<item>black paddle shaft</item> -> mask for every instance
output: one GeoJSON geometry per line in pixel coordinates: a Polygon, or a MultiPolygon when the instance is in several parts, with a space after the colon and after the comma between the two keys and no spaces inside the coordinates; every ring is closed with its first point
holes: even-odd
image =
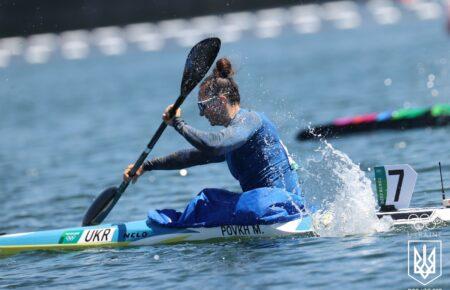
{"type": "MultiPolygon", "coordinates": [[[[181,83],[180,94],[174,105],[169,112],[170,117],[174,115],[176,111],[184,101],[187,96],[204,77],[212,65],[219,52],[221,45],[220,39],[216,38],[208,38],[194,45],[187,58],[181,83]]],[[[129,182],[123,181],[118,188],[112,187],[105,190],[95,199],[83,218],[82,225],[87,226],[99,224],[103,221],[112,209],[128,186],[129,182]]],[[[168,125],[163,121],[153,136],[145,149],[141,154],[130,171],[128,176],[134,177],[137,171],[143,163],[168,125]]]]}
{"type": "MultiPolygon", "coordinates": [[[[143,151],[135,163],[133,167],[129,173],[130,178],[134,177],[137,171],[141,166],[149,154],[152,150],[167,126],[166,122],[162,122],[150,141],[147,145],[146,149],[143,151]]],[[[180,107],[186,97],[187,96],[179,96],[175,103],[169,112],[169,116],[173,116],[178,108],[180,107]]],[[[118,194],[121,195],[125,191],[129,184],[129,181],[123,181],[119,187],[118,194]]]]}

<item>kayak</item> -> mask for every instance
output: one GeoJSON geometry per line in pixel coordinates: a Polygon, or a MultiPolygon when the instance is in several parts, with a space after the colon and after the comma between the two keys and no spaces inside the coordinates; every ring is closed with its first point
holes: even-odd
{"type": "Polygon", "coordinates": [[[120,247],[141,246],[187,242],[214,241],[248,238],[262,238],[288,236],[312,237],[316,235],[313,228],[313,221],[311,216],[307,215],[298,219],[287,222],[268,225],[225,225],[217,227],[178,228],[166,227],[151,223],[145,220],[116,224],[105,224],[94,226],[69,228],[63,229],[4,235],[0,237],[0,255],[12,254],[24,251],[47,250],[72,250],[105,247],[120,247]]]}
{"type": "Polygon", "coordinates": [[[440,127],[450,125],[450,104],[438,104],[432,107],[420,108],[409,108],[392,111],[388,111],[377,113],[373,113],[351,117],[338,118],[329,123],[313,126],[298,133],[297,139],[301,141],[324,138],[335,137],[352,134],[370,132],[380,130],[402,130],[418,128],[433,127],[440,127]]]}
{"type": "Polygon", "coordinates": [[[380,219],[386,218],[390,218],[394,226],[398,227],[403,226],[412,226],[417,229],[423,229],[424,227],[431,228],[446,226],[450,224],[450,208],[440,207],[426,207],[424,208],[412,208],[396,210],[395,212],[378,212],[377,215],[380,219]]]}
{"type": "MultiPolygon", "coordinates": [[[[313,218],[309,215],[302,218],[288,222],[269,225],[226,225],[218,227],[180,228],[165,227],[155,224],[151,224],[146,220],[137,221],[118,224],[104,224],[96,226],[68,228],[64,229],[33,232],[4,235],[0,236],[0,255],[14,254],[25,251],[34,251],[41,250],[52,251],[81,250],[91,248],[102,248],[144,246],[163,244],[172,244],[186,242],[223,241],[233,239],[283,237],[289,236],[296,237],[313,237],[318,236],[314,229],[313,218]]],[[[378,212],[377,216],[381,219],[390,218],[393,226],[413,226],[419,229],[429,225],[438,226],[443,226],[450,223],[450,208],[410,208],[389,212],[378,212]]]]}
{"type": "Polygon", "coordinates": [[[411,226],[418,231],[426,227],[429,229],[442,226],[446,226],[450,224],[450,200],[445,197],[444,187],[440,162],[439,164],[441,179],[442,207],[436,207],[411,208],[410,203],[414,190],[417,177],[417,173],[408,164],[394,165],[387,165],[374,168],[376,191],[377,198],[380,209],[376,216],[381,219],[390,219],[394,226],[411,226]]]}
{"type": "MultiPolygon", "coordinates": [[[[155,224],[151,224],[146,220],[137,221],[118,224],[104,224],[96,226],[68,228],[63,229],[4,235],[0,236],[0,255],[7,255],[27,251],[45,250],[50,251],[81,250],[91,248],[102,248],[144,246],[163,244],[172,244],[185,242],[222,241],[233,239],[283,237],[289,236],[296,237],[313,237],[318,236],[314,229],[313,218],[309,215],[302,218],[288,222],[269,225],[226,225],[218,227],[202,228],[177,228],[165,227],[155,224]]],[[[413,208],[398,210],[394,212],[378,212],[377,217],[382,219],[390,218],[393,226],[412,226],[416,227],[443,226],[450,223],[450,208],[441,208],[413,208]]]]}
{"type": "MultiPolygon", "coordinates": [[[[223,225],[215,227],[189,227],[185,228],[161,225],[148,219],[139,221],[114,224],[103,224],[94,226],[80,227],[24,233],[0,235],[0,255],[7,255],[25,251],[46,250],[50,251],[79,250],[90,248],[99,248],[143,246],[189,242],[214,241],[222,241],[234,239],[282,237],[315,237],[319,236],[316,230],[320,226],[327,226],[332,218],[333,214],[325,215],[321,218],[313,213],[303,215],[291,221],[271,224],[241,225],[223,225]]],[[[407,164],[387,165],[374,168],[377,198],[380,209],[376,214],[380,220],[388,219],[392,227],[409,226],[416,230],[429,229],[450,225],[450,199],[445,198],[444,187],[442,182],[442,207],[409,208],[410,203],[417,177],[417,173],[407,164]]]]}

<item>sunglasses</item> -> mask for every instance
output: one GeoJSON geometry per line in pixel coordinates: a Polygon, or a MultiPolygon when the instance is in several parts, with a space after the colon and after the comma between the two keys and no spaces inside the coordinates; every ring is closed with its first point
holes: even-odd
{"type": "Polygon", "coordinates": [[[197,102],[201,117],[202,115],[203,117],[204,111],[206,108],[208,103],[214,99],[218,97],[216,96],[214,96],[212,97],[202,101],[197,102]]]}

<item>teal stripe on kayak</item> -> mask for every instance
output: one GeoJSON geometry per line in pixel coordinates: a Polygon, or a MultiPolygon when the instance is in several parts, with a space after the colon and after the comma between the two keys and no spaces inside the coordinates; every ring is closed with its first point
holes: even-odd
{"type": "Polygon", "coordinates": [[[297,227],[297,229],[295,230],[304,231],[311,230],[312,228],[313,221],[311,216],[305,216],[297,227]]]}

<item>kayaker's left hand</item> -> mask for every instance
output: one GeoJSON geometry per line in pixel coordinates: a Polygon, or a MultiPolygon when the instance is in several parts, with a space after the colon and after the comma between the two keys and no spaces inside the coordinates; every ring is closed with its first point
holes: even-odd
{"type": "Polygon", "coordinates": [[[181,117],[181,109],[178,108],[175,114],[171,119],[169,116],[169,112],[173,106],[173,104],[171,105],[169,105],[165,110],[162,116],[163,120],[167,125],[172,126],[173,124],[172,125],[173,118],[177,117],[181,117]]]}
{"type": "Polygon", "coordinates": [[[134,164],[130,164],[124,171],[123,175],[123,179],[125,182],[129,182],[131,180],[133,184],[137,182],[138,178],[145,172],[142,165],[139,169],[138,169],[135,175],[134,175],[132,179],[129,174],[134,166],[134,164]]]}

